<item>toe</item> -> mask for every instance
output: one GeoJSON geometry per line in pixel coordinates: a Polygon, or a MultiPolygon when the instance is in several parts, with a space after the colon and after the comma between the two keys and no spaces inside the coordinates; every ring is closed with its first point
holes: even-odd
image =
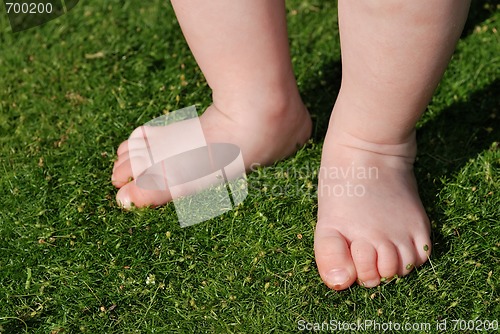
{"type": "Polygon", "coordinates": [[[330,229],[326,231],[317,228],[315,232],[315,245],[314,245],[316,261],[320,276],[328,287],[335,290],[343,290],[348,288],[356,280],[356,273],[347,241],[337,230],[330,229]]]}
{"type": "Polygon", "coordinates": [[[127,140],[123,142],[119,145],[119,146],[117,150],[117,155],[119,156],[123,154],[128,151],[128,140],[127,140]]]}
{"type": "Polygon", "coordinates": [[[128,150],[122,152],[117,154],[117,157],[115,161],[114,162],[113,171],[119,165],[125,161],[130,159],[130,154],[128,150]]]}
{"type": "Polygon", "coordinates": [[[114,164],[112,175],[111,180],[112,178],[112,183],[115,187],[120,188],[129,182],[133,175],[132,169],[129,157],[128,158],[128,153],[129,152],[122,154],[114,164]]]}
{"type": "Polygon", "coordinates": [[[171,193],[167,190],[163,191],[157,190],[148,190],[138,187],[134,181],[132,181],[121,187],[116,196],[117,203],[122,207],[126,209],[130,209],[132,207],[132,203],[136,207],[159,206],[163,205],[171,201],[171,193]]]}
{"type": "Polygon", "coordinates": [[[375,247],[370,243],[366,241],[362,240],[354,240],[351,245],[351,250],[352,258],[354,262],[357,274],[359,284],[366,287],[374,287],[380,284],[380,276],[378,272],[377,265],[377,253],[375,247]]]}
{"type": "Polygon", "coordinates": [[[377,265],[378,271],[381,277],[389,280],[393,277],[398,274],[399,270],[399,260],[398,251],[396,247],[393,243],[389,242],[384,242],[377,247],[377,265]]]}
{"type": "Polygon", "coordinates": [[[151,161],[147,155],[143,151],[139,150],[135,150],[133,151],[128,151],[119,156],[117,161],[115,161],[112,174],[112,182],[115,187],[120,188],[129,182],[131,178],[136,178],[147,169],[151,167],[152,165],[151,161]]]}
{"type": "Polygon", "coordinates": [[[427,236],[421,236],[423,237],[418,237],[414,239],[414,245],[417,256],[417,261],[416,265],[419,266],[423,264],[428,260],[431,253],[431,247],[432,247],[430,238],[427,236]]]}
{"type": "Polygon", "coordinates": [[[408,274],[418,265],[417,260],[417,255],[414,247],[413,242],[409,241],[405,243],[397,246],[400,261],[399,262],[399,266],[398,275],[403,276],[408,274]]]}

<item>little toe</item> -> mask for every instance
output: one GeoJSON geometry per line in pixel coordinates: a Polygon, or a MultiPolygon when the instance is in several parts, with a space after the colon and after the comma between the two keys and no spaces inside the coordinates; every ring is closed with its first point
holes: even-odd
{"type": "Polygon", "coordinates": [[[348,288],[356,280],[356,272],[347,241],[338,231],[334,230],[321,231],[317,227],[315,234],[315,246],[314,244],[316,262],[318,267],[319,273],[322,279],[329,288],[336,290],[343,290],[348,288]]]}
{"type": "Polygon", "coordinates": [[[375,247],[370,243],[366,241],[360,240],[356,240],[351,243],[351,250],[352,258],[354,262],[357,274],[359,284],[365,287],[374,287],[380,284],[380,276],[377,267],[377,253],[375,247]]]}
{"type": "Polygon", "coordinates": [[[128,140],[124,141],[119,145],[119,146],[117,150],[117,155],[119,156],[128,151],[128,140]]]}
{"type": "Polygon", "coordinates": [[[118,204],[125,209],[130,209],[133,205],[136,207],[145,207],[152,206],[154,207],[163,205],[171,201],[172,199],[170,192],[167,190],[148,190],[138,187],[136,183],[132,181],[121,187],[116,195],[116,199],[118,204]]]}
{"type": "Polygon", "coordinates": [[[419,266],[423,264],[428,260],[431,253],[431,248],[432,246],[430,238],[427,236],[423,237],[417,238],[414,239],[414,245],[416,249],[417,259],[417,266],[419,266]]]}

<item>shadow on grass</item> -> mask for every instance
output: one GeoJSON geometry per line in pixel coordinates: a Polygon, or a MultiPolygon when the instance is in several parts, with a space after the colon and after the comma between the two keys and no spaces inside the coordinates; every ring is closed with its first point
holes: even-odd
{"type": "MultiPolygon", "coordinates": [[[[468,161],[484,151],[490,149],[495,141],[500,141],[500,114],[499,110],[500,102],[500,80],[498,79],[489,85],[469,95],[466,102],[455,103],[444,110],[434,119],[427,122],[417,132],[419,151],[415,168],[422,200],[428,211],[431,220],[436,222],[438,228],[433,229],[434,257],[447,252],[445,239],[438,230],[445,217],[444,212],[438,210],[436,205],[437,195],[443,188],[440,179],[449,178],[460,171],[468,161]]],[[[340,64],[335,63],[324,70],[325,75],[329,73],[334,80],[314,88],[304,95],[314,94],[322,95],[314,99],[314,104],[309,105],[311,110],[320,111],[312,115],[316,123],[313,137],[314,141],[323,141],[326,132],[331,109],[335,100],[340,84],[340,64]]]]}
{"type": "Polygon", "coordinates": [[[488,19],[495,11],[499,1],[497,0],[472,0],[468,18],[461,36],[461,38],[465,38],[473,32],[475,27],[482,22],[488,19]]]}
{"type": "Polygon", "coordinates": [[[312,139],[318,142],[322,142],[324,139],[328,128],[328,124],[333,106],[337,97],[340,88],[342,75],[341,61],[336,61],[326,64],[322,69],[323,76],[319,78],[315,78],[314,84],[310,86],[306,84],[306,89],[302,94],[305,103],[311,113],[311,116],[313,120],[313,128],[312,139]]]}
{"type": "MultiPolygon", "coordinates": [[[[312,114],[314,125],[312,138],[319,142],[323,141],[328,127],[328,123],[333,106],[338,94],[341,84],[342,70],[340,61],[333,61],[335,62],[326,63],[322,69],[323,76],[319,78],[312,78],[305,85],[306,89],[302,93],[306,104],[312,114]]],[[[494,14],[498,0],[472,0],[470,9],[467,21],[460,39],[465,38],[473,32],[475,27],[486,20],[494,14]]]]}
{"type": "MultiPolygon", "coordinates": [[[[436,209],[436,195],[442,190],[443,186],[439,179],[452,177],[461,170],[470,159],[474,158],[482,152],[492,148],[493,143],[500,140],[500,115],[499,111],[500,101],[500,81],[498,78],[488,86],[469,95],[466,102],[461,102],[453,104],[441,112],[437,118],[424,124],[418,132],[419,153],[415,168],[421,195],[425,207],[429,208],[428,213],[431,220],[436,222],[437,227],[441,226],[445,216],[444,212],[436,209]]],[[[433,230],[434,254],[438,256],[446,252],[446,243],[438,228],[433,230]]]]}

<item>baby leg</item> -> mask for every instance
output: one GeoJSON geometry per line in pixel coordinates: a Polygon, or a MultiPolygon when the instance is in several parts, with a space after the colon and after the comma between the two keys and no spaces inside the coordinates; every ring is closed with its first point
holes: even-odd
{"type": "Polygon", "coordinates": [[[367,288],[377,286],[383,278],[406,274],[426,261],[431,247],[429,222],[418,194],[413,168],[416,152],[415,125],[428,103],[448,63],[464,25],[469,6],[469,0],[412,1],[402,0],[375,1],[371,0],[339,0],[339,20],[342,55],[342,86],[333,111],[324,145],[318,189],[319,199],[318,221],[315,233],[315,253],[319,274],[329,287],[338,290],[346,289],[356,280],[367,288]]]}
{"type": "MultiPolygon", "coordinates": [[[[311,123],[310,117],[299,95],[291,64],[287,33],[284,0],[218,0],[214,1],[194,0],[176,0],[172,3],[186,39],[213,93],[213,104],[201,115],[200,120],[207,142],[223,142],[235,144],[241,148],[245,164],[248,169],[253,163],[270,164],[293,153],[310,137],[311,123]]],[[[132,203],[136,206],[162,205],[171,200],[169,191],[152,191],[139,188],[134,181],[130,182],[132,174],[128,141],[124,141],[120,146],[112,177],[113,184],[118,188],[117,201],[125,207],[129,207],[132,203]]],[[[168,127],[164,127],[161,131],[168,131],[168,127]]]]}

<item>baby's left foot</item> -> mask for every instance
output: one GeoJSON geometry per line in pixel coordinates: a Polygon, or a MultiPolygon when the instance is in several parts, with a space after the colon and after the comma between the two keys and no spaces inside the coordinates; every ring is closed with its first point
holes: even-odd
{"type": "MultiPolygon", "coordinates": [[[[262,108],[257,108],[252,105],[256,100],[249,92],[248,104],[240,102],[237,109],[223,110],[211,105],[199,118],[203,138],[208,144],[215,143],[229,143],[240,147],[246,170],[250,171],[253,164],[262,165],[268,165],[293,153],[306,142],[310,135],[311,129],[311,119],[297,92],[295,100],[291,94],[286,105],[275,104],[276,100],[267,100],[261,103],[262,108]]],[[[132,204],[137,207],[156,206],[163,205],[173,200],[169,188],[158,190],[144,189],[136,184],[132,167],[131,156],[138,160],[149,161],[149,149],[143,144],[145,140],[141,138],[142,127],[138,127],[134,132],[133,138],[122,143],[117,151],[118,157],[113,169],[112,182],[119,190],[116,197],[119,204],[125,208],[130,208],[132,204]],[[137,141],[142,144],[132,144],[137,141]]],[[[193,140],[195,133],[186,133],[186,129],[180,122],[165,126],[159,126],[147,131],[153,136],[147,140],[167,146],[174,142],[178,149],[184,142],[178,138],[193,140]]]]}
{"type": "Polygon", "coordinates": [[[428,219],[418,194],[416,181],[413,172],[413,164],[416,152],[416,142],[414,136],[407,142],[395,145],[386,145],[370,143],[354,137],[340,131],[329,131],[324,146],[319,178],[318,195],[319,206],[318,221],[315,232],[315,256],[320,275],[328,287],[337,290],[346,289],[357,280],[360,285],[367,287],[375,287],[382,281],[398,275],[402,276],[408,274],[413,268],[426,262],[430,253],[430,228],[428,219]]]}

